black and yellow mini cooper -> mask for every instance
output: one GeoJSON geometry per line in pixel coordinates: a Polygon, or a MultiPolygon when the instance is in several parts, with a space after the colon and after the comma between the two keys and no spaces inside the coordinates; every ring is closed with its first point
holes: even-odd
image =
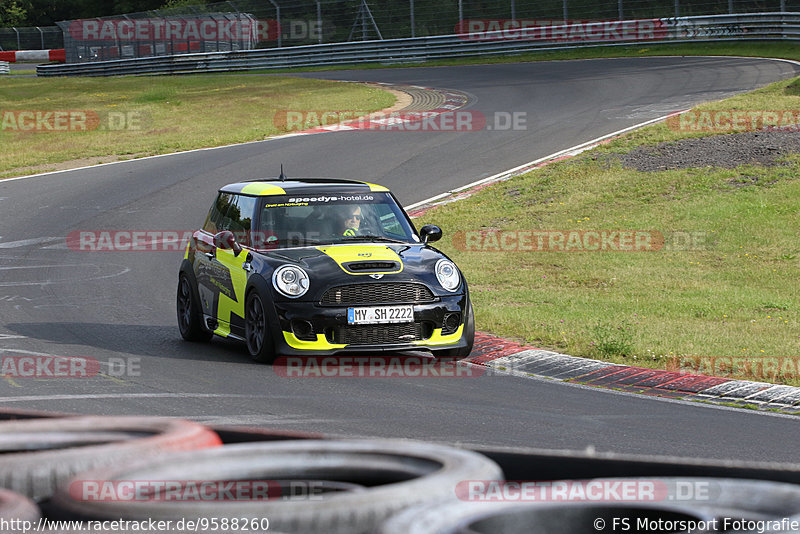
{"type": "Polygon", "coordinates": [[[234,183],[221,188],[202,229],[193,233],[180,269],[177,296],[178,325],[184,340],[207,341],[215,334],[245,342],[254,361],[271,362],[277,355],[330,355],[341,352],[374,353],[423,349],[432,351],[435,356],[460,359],[468,356],[474,343],[474,319],[466,280],[453,261],[429,244],[441,238],[443,232],[435,225],[424,225],[419,232],[389,190],[379,185],[345,180],[321,179],[285,179],[234,183]]]}

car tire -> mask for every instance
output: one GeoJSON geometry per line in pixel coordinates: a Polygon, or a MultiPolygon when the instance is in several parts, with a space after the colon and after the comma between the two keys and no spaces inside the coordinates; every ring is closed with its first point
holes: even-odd
{"type": "Polygon", "coordinates": [[[193,285],[187,274],[181,273],[179,276],[179,281],[176,300],[178,324],[181,335],[185,340],[193,342],[207,342],[213,337],[213,333],[207,330],[203,325],[203,319],[197,296],[196,290],[193,285]]]}
{"type": "Polygon", "coordinates": [[[670,522],[711,521],[713,516],[702,510],[696,510],[678,503],[653,503],[633,502],[629,503],[585,502],[496,502],[463,501],[441,504],[429,503],[407,508],[382,524],[376,534],[527,534],[533,532],[540,534],[585,534],[589,532],[613,532],[614,518],[626,518],[635,526],[640,519],[648,523],[660,521],[670,522]]]}
{"type": "Polygon", "coordinates": [[[247,296],[245,310],[245,339],[247,344],[247,348],[252,360],[261,363],[271,363],[275,360],[276,356],[273,339],[270,334],[269,321],[264,305],[264,301],[258,289],[254,288],[247,296]]]}
{"type": "Polygon", "coordinates": [[[128,466],[122,464],[83,474],[81,478],[94,481],[161,480],[185,481],[292,481],[296,483],[325,481],[328,486],[351,486],[355,490],[320,493],[313,491],[296,499],[270,493],[269,499],[216,500],[212,507],[206,502],[180,500],[124,501],[81,500],[70,488],[71,484],[64,484],[50,502],[56,517],[89,518],[99,520],[107,518],[168,520],[178,518],[228,517],[249,519],[269,518],[269,532],[352,534],[372,532],[386,519],[404,508],[420,503],[452,501],[456,499],[454,488],[464,480],[498,480],[503,478],[502,470],[492,460],[471,451],[435,444],[401,440],[302,440],[230,445],[218,449],[177,454],[128,466]]]}
{"type": "Polygon", "coordinates": [[[33,501],[22,495],[9,490],[0,488],[0,519],[7,520],[15,519],[21,521],[25,521],[36,522],[41,516],[40,510],[33,501]]]}
{"type": "Polygon", "coordinates": [[[445,358],[459,360],[467,358],[472,351],[474,345],[475,331],[474,315],[471,301],[468,307],[468,316],[463,337],[465,337],[467,341],[467,345],[463,347],[452,349],[444,349],[434,351],[434,356],[438,358],[445,358]]]}
{"type": "Polygon", "coordinates": [[[1,422],[0,427],[0,486],[37,500],[50,497],[57,486],[76,474],[86,470],[151,457],[169,452],[221,446],[221,441],[217,434],[202,425],[185,420],[150,417],[110,417],[88,416],[1,422]]]}

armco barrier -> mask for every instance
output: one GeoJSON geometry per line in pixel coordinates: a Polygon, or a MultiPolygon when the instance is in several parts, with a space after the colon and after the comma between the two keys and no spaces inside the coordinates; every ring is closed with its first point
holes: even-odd
{"type": "Polygon", "coordinates": [[[9,74],[10,72],[9,63],[6,61],[0,61],[0,74],[9,74]]]}
{"type": "Polygon", "coordinates": [[[583,33],[577,33],[575,26],[549,26],[549,33],[560,37],[543,39],[517,29],[419,38],[384,40],[301,46],[285,48],[205,53],[94,62],[86,64],[43,65],[36,68],[39,76],[98,76],[136,74],[170,74],[353,64],[376,62],[389,64],[478,55],[517,53],[528,51],[626,45],[637,43],[693,43],[748,40],[797,40],[800,36],[800,13],[777,13],[682,17],[593,23],[585,25],[583,33]],[[635,31],[644,25],[653,31],[635,31]]]}

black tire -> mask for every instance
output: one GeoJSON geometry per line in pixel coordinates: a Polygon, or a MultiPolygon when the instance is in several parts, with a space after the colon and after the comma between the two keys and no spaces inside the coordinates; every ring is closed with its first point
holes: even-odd
{"type": "Polygon", "coordinates": [[[269,518],[269,532],[352,534],[372,532],[387,518],[398,511],[421,502],[443,502],[456,499],[454,488],[465,480],[497,480],[503,478],[502,470],[492,461],[474,452],[440,445],[400,440],[304,440],[233,445],[192,453],[184,453],[127,466],[123,464],[81,475],[82,479],[98,481],[146,480],[199,481],[274,481],[283,480],[306,481],[328,481],[329,485],[344,483],[357,490],[321,493],[312,498],[289,499],[271,494],[269,499],[221,500],[212,503],[186,500],[116,501],[79,500],[68,491],[70,484],[63,485],[50,502],[59,517],[169,520],[177,518],[269,518]]]}
{"type": "MultiPolygon", "coordinates": [[[[708,495],[704,497],[696,497],[681,499],[680,504],[707,511],[719,518],[728,517],[741,518],[757,520],[769,518],[773,519],[800,515],[800,485],[760,480],[737,479],[702,477],[649,477],[643,480],[661,485],[669,495],[675,495],[679,493],[677,485],[704,489],[708,495]]],[[[611,478],[606,480],[616,480],[611,478]]]]}
{"type": "Polygon", "coordinates": [[[274,342],[270,333],[270,329],[268,317],[264,305],[264,301],[260,294],[259,290],[255,288],[247,296],[245,310],[245,335],[248,351],[253,361],[264,363],[272,363],[276,357],[274,342]]]}
{"type": "Polygon", "coordinates": [[[633,524],[637,523],[635,517],[646,514],[655,519],[660,514],[686,513],[709,520],[716,519],[721,526],[725,519],[755,521],[778,520],[789,517],[800,518],[800,489],[797,485],[770,481],[703,477],[649,477],[645,478],[600,478],[592,480],[628,484],[640,480],[656,488],[654,492],[662,501],[598,502],[579,501],[558,503],[544,501],[498,502],[464,501],[443,506],[427,505],[416,506],[399,513],[384,523],[378,534],[451,534],[466,532],[477,534],[490,533],[518,534],[532,532],[567,534],[583,534],[587,532],[614,532],[609,517],[630,517],[633,524]],[[596,529],[591,521],[599,517],[605,519],[607,529],[596,529]]]}
{"type": "Polygon", "coordinates": [[[188,276],[182,272],[179,276],[179,281],[176,300],[178,325],[181,335],[185,340],[193,342],[207,342],[213,337],[213,333],[209,331],[204,327],[202,314],[196,294],[196,290],[188,276]]]}
{"type": "Polygon", "coordinates": [[[220,439],[214,432],[199,424],[184,420],[149,417],[93,417],[89,416],[0,422],[0,486],[37,500],[50,497],[58,485],[82,471],[183,450],[191,450],[221,445],[220,439]]]}
{"type": "Polygon", "coordinates": [[[22,521],[36,522],[41,516],[40,510],[33,501],[24,496],[5,489],[0,488],[0,519],[7,520],[16,519],[22,521]]]}
{"type": "Polygon", "coordinates": [[[425,504],[409,508],[392,517],[377,530],[377,534],[459,534],[468,532],[474,534],[561,534],[614,533],[614,518],[626,518],[635,526],[639,519],[646,521],[711,521],[713,516],[703,511],[671,503],[597,503],[585,502],[563,503],[533,502],[475,502],[454,502],[443,504],[425,504]]]}
{"type": "Polygon", "coordinates": [[[467,340],[467,345],[464,347],[452,349],[445,349],[433,351],[434,356],[438,358],[443,358],[459,360],[467,358],[472,351],[474,345],[475,331],[474,315],[471,302],[470,301],[468,308],[468,316],[464,332],[464,336],[467,340]]]}

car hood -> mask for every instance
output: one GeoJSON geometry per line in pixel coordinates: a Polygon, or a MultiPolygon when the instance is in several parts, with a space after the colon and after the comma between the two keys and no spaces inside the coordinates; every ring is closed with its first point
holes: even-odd
{"type": "Polygon", "coordinates": [[[301,299],[318,301],[326,289],[334,286],[360,283],[421,282],[427,284],[436,295],[454,295],[442,288],[435,276],[436,261],[447,258],[443,253],[426,244],[391,244],[359,243],[357,244],[340,244],[266,251],[259,252],[271,268],[263,270],[265,275],[281,265],[289,263],[297,265],[305,269],[310,277],[310,291],[301,299]]]}

